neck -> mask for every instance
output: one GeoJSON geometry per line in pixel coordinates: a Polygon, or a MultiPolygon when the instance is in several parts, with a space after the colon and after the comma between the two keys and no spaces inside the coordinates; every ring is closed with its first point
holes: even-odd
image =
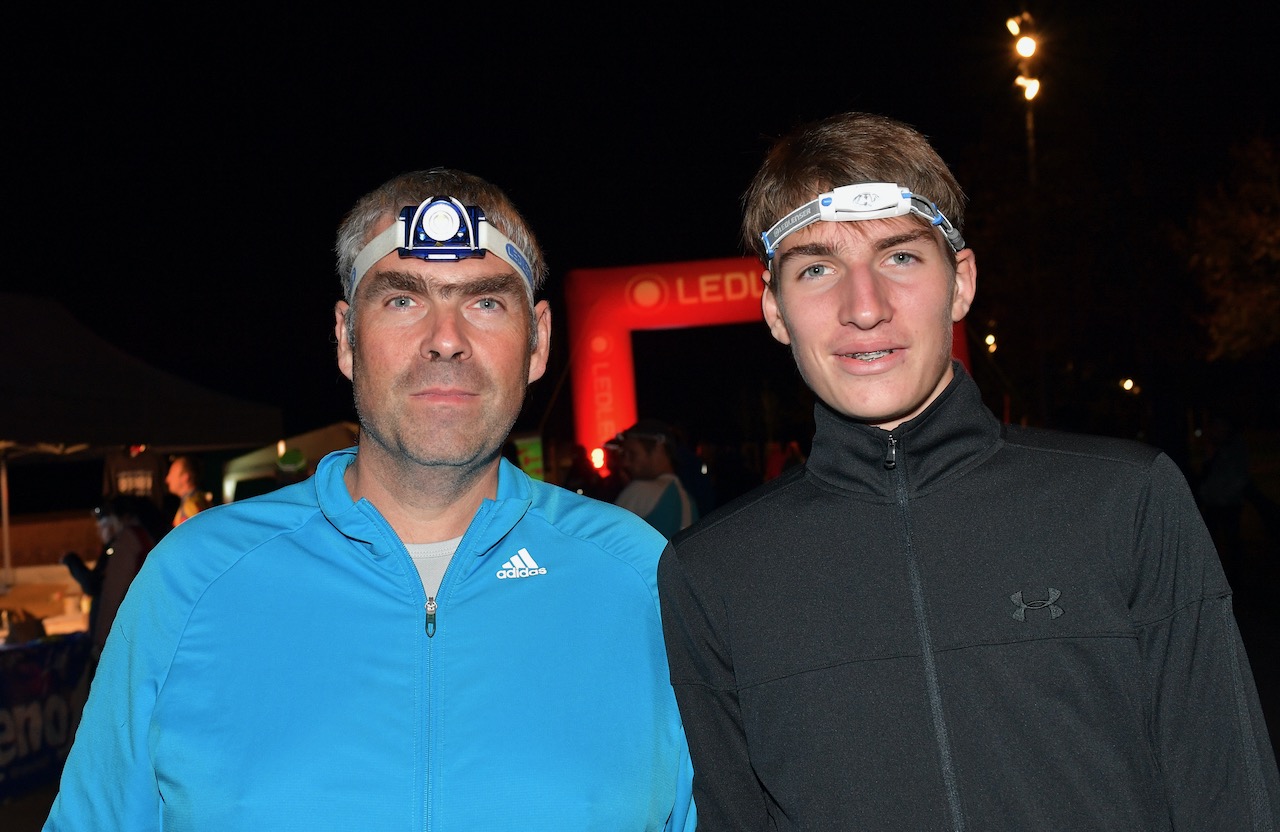
{"type": "Polygon", "coordinates": [[[373,448],[373,442],[361,446],[344,476],[348,490],[354,500],[366,498],[376,507],[404,543],[432,543],[459,537],[464,533],[484,500],[496,497],[499,458],[471,467],[421,465],[402,458],[394,458],[373,448]]]}

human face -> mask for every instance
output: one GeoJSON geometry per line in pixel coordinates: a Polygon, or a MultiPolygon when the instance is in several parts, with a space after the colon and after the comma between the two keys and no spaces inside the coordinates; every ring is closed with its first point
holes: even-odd
{"type": "Polygon", "coordinates": [[[762,296],[763,314],[775,339],[790,346],[802,376],[818,397],[835,410],[853,419],[890,431],[923,411],[951,380],[952,325],[966,315],[976,290],[976,266],[972,250],[957,252],[955,270],[950,266],[941,234],[907,216],[859,222],[819,222],[784,239],[773,262],[774,274],[764,274],[773,289],[762,296]]]}
{"type": "Polygon", "coordinates": [[[99,536],[104,545],[110,544],[122,530],[123,526],[119,518],[111,514],[101,514],[96,517],[96,525],[99,536]]]}
{"type": "Polygon", "coordinates": [[[656,458],[657,453],[661,453],[658,445],[654,444],[653,450],[649,451],[640,439],[632,437],[622,438],[622,461],[626,470],[631,477],[638,479],[654,479],[662,472],[656,458]]]}
{"type": "Polygon", "coordinates": [[[183,497],[192,489],[189,486],[189,477],[184,465],[181,461],[174,461],[171,465],[166,475],[165,482],[170,493],[176,496],[183,497]]]}
{"type": "Polygon", "coordinates": [[[525,285],[506,263],[490,255],[451,262],[401,258],[394,252],[377,261],[361,281],[354,308],[353,339],[348,337],[345,301],[337,304],[335,319],[339,369],[353,382],[356,407],[370,453],[386,454],[398,463],[473,468],[495,461],[521,407],[526,387],[545,372],[550,332],[550,313],[544,301],[533,309],[537,345],[530,349],[530,314],[525,285]]]}

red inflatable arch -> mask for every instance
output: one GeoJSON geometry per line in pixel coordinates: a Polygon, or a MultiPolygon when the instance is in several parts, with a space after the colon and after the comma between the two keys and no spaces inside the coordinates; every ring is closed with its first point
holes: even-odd
{"type": "MultiPolygon", "coordinates": [[[[761,320],[762,266],[754,257],[732,258],[570,271],[566,276],[566,308],[568,332],[572,342],[571,373],[574,404],[576,441],[590,452],[638,419],[631,334],[635,330],[671,329],[761,320]]],[[[968,366],[968,353],[962,323],[956,324],[953,353],[968,366]]]]}

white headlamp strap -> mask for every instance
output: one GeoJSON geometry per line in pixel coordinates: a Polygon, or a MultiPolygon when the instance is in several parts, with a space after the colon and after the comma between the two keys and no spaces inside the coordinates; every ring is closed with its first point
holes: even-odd
{"type": "Polygon", "coordinates": [[[412,229],[423,209],[435,199],[424,202],[407,220],[402,216],[367,243],[357,256],[352,269],[350,297],[354,298],[358,284],[368,270],[384,256],[398,250],[402,257],[415,257],[428,260],[454,261],[478,254],[491,253],[511,266],[523,278],[528,295],[532,302],[534,278],[530,258],[507,237],[485,219],[479,220],[474,231],[475,244],[461,252],[455,247],[445,247],[438,253],[425,246],[415,246],[412,237],[412,229]]]}
{"type": "Polygon", "coordinates": [[[792,211],[760,236],[766,248],[767,260],[771,262],[783,238],[818,221],[859,221],[915,214],[922,217],[941,230],[949,245],[957,252],[965,247],[964,239],[932,202],[892,183],[862,183],[839,187],[792,211]]]}

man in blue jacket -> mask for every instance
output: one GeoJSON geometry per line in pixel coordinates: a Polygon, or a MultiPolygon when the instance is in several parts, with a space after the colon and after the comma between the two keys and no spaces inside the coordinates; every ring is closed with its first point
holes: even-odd
{"type": "Polygon", "coordinates": [[[339,367],[352,382],[361,428],[359,446],[325,456],[313,478],[262,497],[205,511],[171,533],[151,556],[116,619],[46,830],[687,830],[695,827],[688,751],[668,678],[654,574],[665,539],[629,512],[534,480],[500,457],[521,406],[526,387],[546,370],[550,332],[549,306],[534,299],[547,271],[536,241],[508,198],[493,185],[463,172],[436,169],[398,176],[360,200],[340,226],[337,249],[344,296],[334,310],[339,367]]]}

